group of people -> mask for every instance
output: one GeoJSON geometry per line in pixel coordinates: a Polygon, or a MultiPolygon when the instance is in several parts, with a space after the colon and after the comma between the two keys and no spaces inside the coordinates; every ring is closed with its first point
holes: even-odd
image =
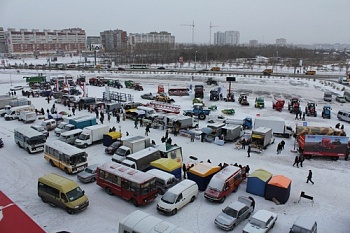
{"type": "Polygon", "coordinates": [[[305,121],[305,117],[306,113],[301,111],[297,112],[296,113],[295,120],[301,120],[305,121]]]}
{"type": "Polygon", "coordinates": [[[340,127],[340,123],[337,123],[335,126],[335,128],[344,130],[344,125],[341,125],[340,127]]]}
{"type": "Polygon", "coordinates": [[[293,165],[294,168],[295,164],[299,169],[299,163],[301,168],[302,166],[303,168],[303,163],[305,159],[304,155],[302,154],[298,155],[296,155],[293,165]]]}

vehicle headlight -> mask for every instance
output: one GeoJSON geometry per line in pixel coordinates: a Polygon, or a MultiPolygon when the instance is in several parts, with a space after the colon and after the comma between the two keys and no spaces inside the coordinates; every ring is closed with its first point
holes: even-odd
{"type": "Polygon", "coordinates": [[[73,207],[76,209],[77,209],[80,207],[78,206],[73,207]]]}

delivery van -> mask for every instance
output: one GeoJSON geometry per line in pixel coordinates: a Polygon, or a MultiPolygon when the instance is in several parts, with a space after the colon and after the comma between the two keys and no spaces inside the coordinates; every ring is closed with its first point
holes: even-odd
{"type": "Polygon", "coordinates": [[[82,129],[72,129],[74,130],[67,131],[60,134],[60,136],[59,140],[60,140],[69,144],[73,145],[76,139],[78,138],[82,131],[82,129]]]}
{"type": "Polygon", "coordinates": [[[339,110],[337,114],[337,118],[341,121],[343,121],[350,122],[350,111],[343,110],[339,110]]]}
{"type": "Polygon", "coordinates": [[[38,195],[44,203],[48,203],[54,206],[60,207],[66,210],[70,214],[76,213],[84,210],[89,206],[89,201],[83,190],[73,181],[69,179],[54,173],[50,173],[43,176],[38,179],[38,195]]]}
{"type": "Polygon", "coordinates": [[[50,131],[55,129],[56,127],[56,121],[53,119],[47,119],[49,120],[45,120],[40,124],[45,127],[46,130],[50,131]]]}
{"type": "Polygon", "coordinates": [[[187,179],[185,179],[168,190],[165,193],[157,205],[157,210],[162,213],[164,214],[168,214],[175,215],[179,209],[180,209],[190,202],[194,201],[198,194],[199,190],[197,183],[191,180],[187,179]]]}
{"type": "Polygon", "coordinates": [[[170,188],[177,184],[178,182],[174,175],[164,171],[157,169],[152,169],[145,172],[156,177],[156,184],[158,191],[158,193],[162,195],[170,188]]]}

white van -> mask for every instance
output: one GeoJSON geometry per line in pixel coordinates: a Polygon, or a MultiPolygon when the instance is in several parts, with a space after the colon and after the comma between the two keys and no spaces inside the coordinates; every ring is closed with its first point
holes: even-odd
{"type": "Polygon", "coordinates": [[[295,222],[290,230],[290,233],[317,233],[317,222],[313,219],[307,216],[302,216],[304,217],[299,217],[295,222]]]}
{"type": "Polygon", "coordinates": [[[178,182],[174,175],[164,171],[157,169],[152,169],[145,172],[156,177],[156,184],[158,191],[158,193],[162,195],[170,188],[177,184],[178,182]]]}
{"type": "Polygon", "coordinates": [[[171,188],[167,191],[165,193],[157,205],[157,210],[162,213],[167,214],[175,215],[179,209],[183,207],[190,202],[193,202],[198,194],[198,185],[194,181],[187,179],[186,179],[177,184],[171,188]]]}
{"type": "Polygon", "coordinates": [[[56,124],[57,125],[55,120],[53,119],[47,119],[49,120],[44,120],[41,124],[47,131],[54,130],[56,128],[56,124]]]}
{"type": "Polygon", "coordinates": [[[76,139],[78,138],[82,131],[82,129],[76,129],[68,131],[67,131],[60,134],[60,136],[59,140],[60,140],[69,144],[73,145],[76,139]]]}
{"type": "Polygon", "coordinates": [[[338,110],[337,117],[338,119],[342,121],[350,122],[350,111],[340,110],[339,112],[338,110]]]}

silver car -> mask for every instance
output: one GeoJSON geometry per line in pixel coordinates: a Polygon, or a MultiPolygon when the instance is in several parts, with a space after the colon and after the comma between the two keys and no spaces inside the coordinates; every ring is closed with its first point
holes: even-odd
{"type": "Polygon", "coordinates": [[[239,196],[238,200],[232,203],[224,209],[222,211],[216,218],[214,222],[218,227],[222,229],[227,231],[232,230],[241,222],[244,220],[249,218],[255,207],[255,202],[253,198],[251,197],[239,196]]]}
{"type": "Polygon", "coordinates": [[[91,165],[85,168],[82,172],[78,173],[77,177],[81,182],[86,183],[90,183],[96,181],[96,174],[97,168],[99,165],[97,164],[93,164],[95,165],[91,165]]]}
{"type": "Polygon", "coordinates": [[[45,128],[44,126],[40,125],[31,125],[30,127],[35,130],[42,133],[43,134],[47,137],[49,137],[49,133],[45,128]]]}

